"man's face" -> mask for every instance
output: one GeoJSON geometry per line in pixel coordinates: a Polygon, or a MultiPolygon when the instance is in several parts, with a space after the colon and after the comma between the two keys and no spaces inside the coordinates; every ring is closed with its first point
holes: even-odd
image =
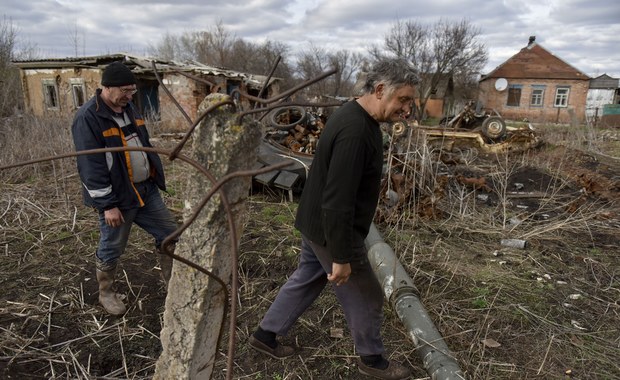
{"type": "Polygon", "coordinates": [[[413,104],[415,97],[415,88],[412,86],[402,86],[389,93],[384,93],[380,100],[379,117],[381,118],[380,122],[394,122],[406,119],[411,113],[413,104]]]}
{"type": "Polygon", "coordinates": [[[125,107],[132,98],[133,95],[137,92],[136,85],[126,85],[128,86],[112,87],[106,87],[106,98],[113,106],[118,107],[125,107]]]}

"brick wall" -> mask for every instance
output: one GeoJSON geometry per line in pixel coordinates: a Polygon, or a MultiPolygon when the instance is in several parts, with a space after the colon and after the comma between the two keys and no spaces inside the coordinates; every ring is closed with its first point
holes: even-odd
{"type": "Polygon", "coordinates": [[[479,99],[485,108],[496,109],[506,120],[526,120],[536,123],[585,123],[585,117],[586,101],[589,84],[588,80],[562,80],[552,81],[540,79],[508,79],[508,85],[521,85],[521,94],[519,106],[508,106],[507,103],[509,90],[497,91],[494,86],[496,78],[490,78],[481,82],[479,99]],[[556,88],[566,86],[570,88],[567,107],[555,107],[556,88]],[[530,105],[532,90],[536,88],[544,88],[544,96],[542,106],[530,105]]]}
{"type": "Polygon", "coordinates": [[[42,117],[47,115],[64,116],[71,116],[79,108],[74,101],[74,97],[72,85],[83,84],[83,100],[86,101],[94,95],[96,90],[100,85],[100,70],[94,69],[66,68],[68,69],[40,69],[22,70],[20,71],[25,108],[33,114],[42,117]],[[56,104],[54,108],[47,104],[44,83],[51,86],[55,85],[56,91],[56,104]]]}

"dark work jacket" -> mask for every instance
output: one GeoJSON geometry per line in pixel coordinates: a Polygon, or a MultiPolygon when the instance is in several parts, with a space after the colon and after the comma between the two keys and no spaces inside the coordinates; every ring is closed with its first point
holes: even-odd
{"type": "MultiPolygon", "coordinates": [[[[77,156],[77,167],[82,182],[84,203],[101,211],[117,207],[122,210],[141,207],[144,203],[133,184],[131,164],[128,151],[121,151],[83,155],[77,156]]],[[[100,95],[102,90],[98,89],[95,96],[82,106],[76,113],[72,127],[72,133],[76,151],[104,148],[121,147],[126,146],[125,136],[112,117],[112,111],[104,102],[100,95]]],[[[149,141],[149,135],[144,122],[133,104],[129,103],[124,109],[137,131],[140,141],[144,147],[152,147],[149,141]]],[[[165,191],[165,180],[162,162],[156,153],[146,152],[151,170],[150,177],[157,185],[161,189],[165,191]]]]}
{"type": "Polygon", "coordinates": [[[295,225],[304,236],[316,243],[326,246],[334,261],[341,264],[364,258],[355,257],[353,247],[362,247],[373,219],[379,197],[380,183],[382,175],[383,155],[382,135],[379,124],[355,101],[350,101],[338,109],[329,119],[321,135],[299,204],[295,225]]]}

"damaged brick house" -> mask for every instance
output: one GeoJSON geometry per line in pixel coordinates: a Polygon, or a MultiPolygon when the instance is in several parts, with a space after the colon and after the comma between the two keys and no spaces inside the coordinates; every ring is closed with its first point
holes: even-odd
{"type": "MultiPolygon", "coordinates": [[[[198,106],[209,93],[216,92],[231,94],[236,88],[257,97],[267,77],[217,68],[194,62],[188,63],[180,63],[120,54],[112,54],[99,56],[33,60],[12,62],[19,68],[26,111],[38,116],[62,116],[73,115],[77,108],[94,95],[96,89],[100,87],[101,77],[104,68],[110,63],[116,61],[124,61],[136,75],[138,91],[133,100],[147,119],[162,122],[167,130],[183,130],[187,128],[187,122],[177,107],[160,87],[152,65],[155,64],[163,83],[192,120],[196,119],[198,106]]],[[[279,92],[279,79],[273,77],[262,97],[268,98],[279,92]]]]}
{"type": "Polygon", "coordinates": [[[554,55],[535,42],[535,36],[530,36],[528,45],[488,74],[481,77],[479,81],[479,101],[486,109],[496,109],[505,119],[516,120],[526,120],[537,123],[560,123],[569,124],[584,123],[586,115],[586,100],[590,83],[590,77],[554,55]]]}

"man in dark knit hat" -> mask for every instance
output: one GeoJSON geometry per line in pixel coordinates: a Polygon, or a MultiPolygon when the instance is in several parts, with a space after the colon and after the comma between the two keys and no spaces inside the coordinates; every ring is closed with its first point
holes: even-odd
{"type": "MultiPolygon", "coordinates": [[[[100,240],[96,255],[96,275],[99,285],[99,301],[106,311],[113,315],[123,315],[127,308],[113,286],[118,262],[126,247],[132,224],[136,224],[154,237],[156,251],[161,253],[163,240],[178,228],[178,224],[162,200],[159,190],[166,190],[163,166],[158,154],[137,150],[121,151],[82,155],[77,157],[77,165],[82,184],[85,205],[92,207],[98,212],[100,233],[100,240]]],[[[132,71],[123,62],[113,62],[104,69],[101,82],[102,88],[96,90],[96,94],[77,111],[71,128],[76,151],[117,147],[152,147],[144,121],[131,100],[137,89],[137,81],[132,71]]],[[[171,274],[172,260],[169,255],[159,255],[162,277],[166,285],[171,274]]]]}

